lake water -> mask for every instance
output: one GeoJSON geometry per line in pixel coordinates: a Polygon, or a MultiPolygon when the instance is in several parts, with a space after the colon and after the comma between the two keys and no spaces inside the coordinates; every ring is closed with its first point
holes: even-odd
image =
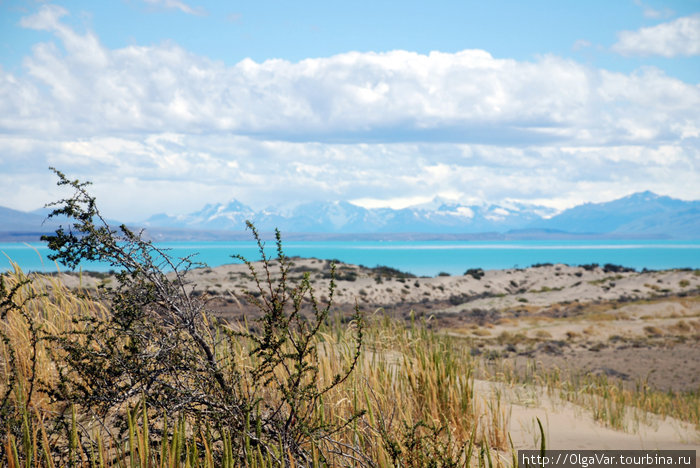
{"type": "MultiPolygon", "coordinates": [[[[606,240],[596,241],[579,241],[355,241],[284,242],[285,255],[340,260],[344,262],[369,266],[385,265],[422,276],[433,276],[439,273],[462,274],[468,268],[498,269],[529,266],[538,263],[563,263],[573,265],[596,263],[602,264],[611,263],[639,269],[700,268],[700,241],[667,241],[651,240],[617,241],[606,240]]],[[[159,247],[170,249],[170,255],[177,257],[198,253],[195,259],[212,267],[235,262],[230,255],[240,254],[252,260],[260,258],[253,242],[236,241],[232,242],[171,242],[157,243],[159,247]]],[[[43,243],[0,243],[0,271],[11,269],[10,258],[25,271],[56,271],[58,266],[47,258],[49,251],[43,243]]],[[[106,271],[112,268],[107,264],[84,264],[83,270],[106,271]]],[[[274,243],[268,242],[269,253],[274,255],[274,243]]]]}

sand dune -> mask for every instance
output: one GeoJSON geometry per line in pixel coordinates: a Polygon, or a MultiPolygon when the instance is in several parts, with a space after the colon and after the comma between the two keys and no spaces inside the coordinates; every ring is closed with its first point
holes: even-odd
{"type": "MultiPolygon", "coordinates": [[[[414,277],[394,270],[337,264],[335,307],[341,311],[350,311],[356,302],[367,314],[386,313],[401,319],[422,319],[430,326],[465,340],[472,354],[481,356],[485,362],[507,362],[516,371],[534,363],[547,368],[604,375],[631,387],[643,381],[651,388],[676,391],[699,390],[700,383],[700,276],[697,271],[685,270],[637,272],[614,268],[547,265],[522,269],[475,271],[463,276],[414,277]]],[[[536,417],[545,425],[549,449],[700,449],[700,434],[695,426],[673,419],[649,415],[631,409],[626,412],[626,430],[612,429],[595,420],[585,406],[565,401],[541,388],[505,384],[492,381],[476,381],[477,389],[485,405],[499,393],[515,448],[535,448],[538,436],[536,417]]],[[[217,314],[231,319],[254,313],[244,291],[256,291],[255,283],[246,266],[239,264],[193,270],[188,278],[197,292],[221,297],[211,303],[217,314]]],[[[325,300],[330,279],[330,261],[293,258],[289,275],[294,282],[308,274],[321,300],[325,300]]],[[[92,287],[112,284],[114,278],[90,274],[62,274],[63,281],[71,287],[92,287]]]]}

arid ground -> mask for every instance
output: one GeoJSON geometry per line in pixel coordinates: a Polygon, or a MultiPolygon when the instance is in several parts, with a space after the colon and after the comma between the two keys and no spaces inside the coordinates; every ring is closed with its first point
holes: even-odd
{"type": "MultiPolygon", "coordinates": [[[[336,264],[334,308],[348,317],[356,305],[367,315],[387,315],[408,322],[414,321],[463,340],[465,352],[482,362],[483,375],[476,377],[485,403],[499,397],[505,403],[503,410],[515,447],[531,447],[537,438],[536,417],[541,418],[551,448],[700,448],[699,428],[667,417],[628,415],[623,429],[606,427],[590,415],[585,403],[568,401],[544,390],[547,383],[522,385],[535,368],[549,374],[602,376],[623,387],[683,392],[700,392],[700,270],[678,270],[637,272],[613,265],[597,266],[538,265],[531,268],[487,271],[471,270],[462,276],[417,277],[385,267],[370,268],[340,263],[336,264]],[[488,378],[506,373],[507,379],[488,378]]],[[[248,291],[258,297],[255,281],[246,265],[234,264],[190,271],[190,279],[197,294],[209,294],[213,298],[210,304],[219,316],[233,321],[256,316],[248,291]]],[[[327,260],[292,258],[289,278],[298,281],[307,273],[316,291],[326,291],[331,275],[331,263],[327,260]]],[[[72,287],[110,286],[114,280],[106,274],[62,274],[64,283],[72,287]]],[[[273,261],[271,274],[278,274],[273,261]]],[[[322,303],[329,298],[323,296],[316,298],[322,303]]]]}

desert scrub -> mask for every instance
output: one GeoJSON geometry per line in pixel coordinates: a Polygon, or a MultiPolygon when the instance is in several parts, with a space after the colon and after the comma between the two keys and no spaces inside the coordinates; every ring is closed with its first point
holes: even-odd
{"type": "Polygon", "coordinates": [[[550,332],[546,330],[537,330],[534,334],[536,338],[541,339],[548,339],[552,338],[552,336],[550,332]]]}
{"type": "MultiPolygon", "coordinates": [[[[505,448],[503,442],[507,437],[505,424],[491,418],[489,405],[479,404],[473,381],[474,363],[460,343],[449,337],[427,329],[422,319],[415,319],[411,327],[378,313],[363,327],[363,345],[368,351],[362,354],[353,373],[317,401],[313,410],[326,423],[346,421],[334,434],[335,440],[352,448],[360,466],[425,466],[431,456],[438,457],[436,466],[463,466],[494,447],[505,448]],[[349,417],[362,410],[367,412],[352,421],[349,417]]],[[[138,394],[123,407],[123,428],[105,426],[106,420],[95,421],[88,407],[49,399],[35,388],[31,402],[26,397],[31,370],[28,365],[14,370],[22,383],[15,386],[9,406],[16,410],[10,430],[4,434],[3,446],[14,446],[20,460],[35,457],[37,466],[67,465],[72,459],[78,467],[102,458],[108,466],[180,466],[187,461],[193,466],[254,466],[281,465],[274,462],[274,453],[265,455],[254,437],[265,436],[265,427],[257,424],[261,419],[254,412],[244,424],[250,436],[242,435],[226,424],[219,426],[191,417],[173,407],[153,408],[149,394],[138,394]],[[24,398],[17,397],[19,387],[24,389],[24,398]]],[[[74,322],[73,317],[81,314],[100,320],[110,313],[102,301],[90,299],[82,292],[70,292],[58,281],[41,277],[18,287],[14,300],[20,305],[28,296],[33,298],[25,306],[37,326],[69,333],[83,331],[84,320],[74,322]]],[[[335,315],[319,329],[318,366],[320,383],[328,384],[353,360],[356,343],[356,328],[335,315]]],[[[38,340],[37,378],[49,384],[58,382],[53,364],[59,362],[60,351],[53,340],[38,340]]],[[[1,324],[13,347],[31,356],[26,323],[14,308],[1,324]]],[[[231,361],[230,368],[252,368],[259,360],[252,352],[251,342],[241,341],[235,349],[218,348],[220,361],[231,361]]],[[[321,455],[330,442],[322,440],[308,447],[313,460],[305,466],[326,466],[321,455]]],[[[273,383],[265,386],[258,408],[262,415],[275,394],[273,383]]],[[[19,270],[5,278],[6,290],[14,289],[25,278],[19,270]]],[[[340,461],[325,454],[327,463],[341,465],[340,461]]],[[[3,372],[12,366],[0,366],[3,383],[7,375],[3,372]]]]}
{"type": "Polygon", "coordinates": [[[470,276],[476,280],[480,280],[485,274],[484,270],[480,268],[475,268],[477,269],[469,269],[465,271],[464,276],[470,276]]]}
{"type": "Polygon", "coordinates": [[[328,466],[464,466],[504,444],[506,427],[474,405],[473,362],[448,338],[427,329],[426,323],[406,325],[377,316],[368,328],[357,307],[352,317],[330,317],[335,286],[333,266],[325,302],[318,299],[306,273],[298,283],[291,283],[279,233],[276,238],[277,258],[267,258],[258,232],[250,225],[261,256],[260,263],[247,262],[251,280],[246,300],[260,309],[263,317],[251,323],[225,323],[212,316],[207,308],[208,294],[196,294],[187,278],[188,271],[197,265],[189,258],[175,259],[124,226],[114,230],[103,220],[85,185],[58,172],[59,184],[71,188],[74,195],[55,204],[54,214],[67,216],[73,224],[46,238],[56,260],[73,267],[85,260],[107,261],[114,267],[116,280],[93,297],[85,291],[70,291],[56,281],[28,278],[18,269],[0,281],[0,415],[4,423],[0,437],[0,464],[12,466],[328,466]]]}
{"type": "MultiPolygon", "coordinates": [[[[249,224],[261,256],[262,272],[244,258],[237,257],[247,263],[254,285],[246,299],[261,311],[261,318],[250,326],[219,323],[207,308],[206,297],[194,296],[186,273],[195,265],[190,258],[175,259],[125,226],[113,229],[104,221],[85,183],[68,179],[58,170],[59,184],[73,189],[71,197],[56,202],[51,216],[65,215],[73,223],[52,235],[44,237],[53,253],[49,257],[74,269],[83,260],[108,262],[116,271],[117,286],[101,289],[100,302],[107,305],[100,316],[77,309],[70,319],[74,327],[53,331],[38,326],[36,318],[29,315],[18,293],[26,281],[2,290],[3,320],[13,311],[23,319],[30,334],[30,370],[23,372],[26,382],[15,375],[4,394],[2,411],[27,418],[23,409],[31,406],[35,390],[67,411],[77,412],[75,428],[90,428],[67,436],[71,444],[79,444],[87,454],[95,421],[101,421],[119,444],[129,429],[129,408],[141,399],[144,415],[164,426],[181,417],[207,427],[214,445],[222,444],[227,434],[234,443],[233,459],[243,464],[254,455],[276,464],[326,462],[345,457],[350,449],[334,440],[334,433],[364,414],[359,408],[346,414],[348,418],[323,419],[323,397],[351,376],[360,356],[363,322],[358,310],[352,322],[354,341],[336,374],[321,376],[319,369],[322,327],[327,323],[335,287],[332,266],[327,303],[320,304],[306,274],[298,284],[290,284],[287,278],[289,266],[277,231],[276,280],[258,232],[249,224]],[[56,369],[54,382],[36,376],[39,343],[46,347],[56,369]],[[29,389],[10,403],[10,395],[18,385],[29,389]]],[[[17,346],[7,351],[11,365],[17,363],[17,346]]],[[[6,436],[19,437],[19,428],[6,436]]]]}
{"type": "Polygon", "coordinates": [[[562,287],[553,287],[543,286],[538,290],[530,290],[531,293],[543,293],[556,291],[560,291],[564,288],[562,287]]]}
{"type": "Polygon", "coordinates": [[[645,326],[643,330],[648,335],[652,337],[659,337],[663,335],[663,331],[658,327],[650,325],[649,326],[645,326]]]}

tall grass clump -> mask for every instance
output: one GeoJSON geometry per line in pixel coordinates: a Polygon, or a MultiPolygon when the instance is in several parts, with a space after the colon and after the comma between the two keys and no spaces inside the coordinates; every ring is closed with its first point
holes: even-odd
{"type": "MultiPolygon", "coordinates": [[[[319,421],[337,428],[332,438],[356,459],[355,466],[465,466],[470,459],[474,465],[488,452],[495,464],[504,462],[505,425],[493,403],[481,399],[475,390],[473,376],[474,363],[469,354],[450,337],[433,332],[420,323],[408,327],[379,313],[367,318],[363,331],[363,352],[351,376],[318,399],[314,408],[319,421]],[[363,415],[352,420],[351,416],[363,411],[363,415]]],[[[42,389],[60,383],[56,365],[63,365],[55,340],[41,339],[38,343],[37,378],[44,383],[29,401],[17,398],[15,423],[5,435],[4,447],[9,442],[20,459],[36,458],[35,466],[67,465],[71,459],[79,466],[94,463],[98,466],[199,466],[285,466],[291,466],[288,460],[276,463],[257,449],[254,440],[236,433],[233,427],[223,424],[219,427],[173,408],[155,408],[146,394],[139,394],[110,418],[101,419],[86,406],[50,398],[42,389]]],[[[46,333],[84,332],[82,321],[73,321],[72,316],[80,315],[102,320],[109,311],[101,301],[88,296],[86,291],[69,291],[56,278],[34,277],[17,292],[35,297],[24,310],[46,333]]],[[[334,317],[318,330],[318,381],[327,385],[355,358],[356,346],[354,327],[347,327],[339,317],[334,317]]],[[[306,465],[296,461],[297,466],[345,466],[338,454],[321,456],[322,450],[334,451],[331,443],[320,439],[308,444],[312,461],[306,465]]],[[[26,323],[16,311],[9,312],[13,328],[2,322],[15,350],[30,350],[26,323]]],[[[253,343],[237,340],[238,346],[221,351],[221,359],[236,360],[235,367],[253,369],[257,361],[251,353],[253,343]]],[[[260,410],[271,401],[275,386],[267,383],[261,391],[260,410]]],[[[16,285],[24,276],[19,269],[3,278],[7,286],[16,285]]],[[[20,390],[31,377],[29,365],[15,371],[22,380],[20,390]]],[[[259,432],[253,415],[247,423],[251,433],[259,432]]],[[[245,324],[234,324],[227,326],[239,331],[245,324]]]]}
{"type": "Polygon", "coordinates": [[[206,298],[195,295],[185,275],[195,265],[189,258],[175,259],[123,225],[115,231],[105,222],[84,183],[69,180],[58,170],[59,183],[74,190],[71,197],[56,202],[51,216],[66,216],[72,224],[42,238],[48,242],[52,259],[73,268],[83,261],[107,262],[118,271],[116,288],[103,288],[98,301],[106,307],[96,314],[73,309],[67,329],[48,330],[27,310],[29,298],[20,297],[19,291],[27,284],[25,279],[2,291],[3,321],[13,311],[26,323],[30,355],[19,358],[17,346],[10,346],[8,332],[4,336],[10,368],[16,370],[7,380],[2,408],[10,408],[10,392],[15,392],[13,409],[24,426],[35,388],[41,387],[42,396],[62,405],[61,414],[71,411],[80,415],[78,434],[67,435],[71,444],[76,443],[88,453],[82,434],[93,429],[91,422],[99,421],[103,429],[119,437],[129,432],[130,409],[140,400],[145,416],[152,412],[151,419],[185,418],[212,433],[211,443],[222,445],[229,436],[234,459],[247,460],[256,457],[279,464],[292,460],[302,464],[345,456],[346,448],[336,443],[333,434],[363,414],[358,410],[342,421],[323,421],[317,409],[324,395],[346,380],[358,362],[362,340],[362,319],[358,313],[353,319],[355,349],[343,368],[327,379],[319,379],[319,329],[327,321],[335,285],[331,280],[326,304],[319,303],[307,277],[291,286],[286,279],[288,267],[277,232],[277,280],[272,279],[272,261],[266,255],[258,232],[250,225],[262,257],[262,273],[249,263],[258,291],[248,291],[248,299],[262,314],[254,329],[221,326],[208,312],[206,298]],[[38,378],[36,371],[40,341],[54,364],[54,381],[38,378]],[[19,362],[29,363],[30,369],[19,369],[19,362]]]}
{"type": "Polygon", "coordinates": [[[604,374],[599,375],[583,372],[563,371],[556,367],[546,368],[532,361],[523,371],[516,372],[511,363],[504,361],[496,365],[496,378],[505,382],[537,386],[545,390],[548,394],[588,409],[593,419],[611,428],[628,431],[632,430],[641,423],[650,423],[650,415],[673,418],[690,423],[700,430],[700,389],[681,391],[664,391],[651,388],[646,381],[639,381],[632,384],[610,378],[604,374]]]}
{"type": "Polygon", "coordinates": [[[85,183],[68,179],[57,170],[60,185],[70,188],[73,195],[54,204],[53,216],[67,216],[71,224],[44,238],[52,251],[51,258],[73,269],[83,261],[109,262],[117,273],[115,286],[102,285],[97,291],[67,289],[58,278],[25,274],[18,268],[0,277],[0,462],[5,466],[173,467],[178,466],[363,466],[442,467],[503,462],[499,450],[505,449],[505,425],[500,409],[475,397],[471,357],[449,339],[413,322],[409,328],[378,313],[367,321],[356,306],[354,316],[341,318],[333,314],[334,269],[322,302],[307,276],[292,284],[279,232],[276,236],[276,257],[268,257],[259,233],[249,224],[262,259],[256,264],[237,256],[247,264],[256,286],[245,293],[247,302],[259,310],[258,319],[228,324],[210,314],[207,295],[196,294],[187,272],[198,265],[189,258],[176,259],[124,225],[115,230],[104,221],[85,183]]]}

